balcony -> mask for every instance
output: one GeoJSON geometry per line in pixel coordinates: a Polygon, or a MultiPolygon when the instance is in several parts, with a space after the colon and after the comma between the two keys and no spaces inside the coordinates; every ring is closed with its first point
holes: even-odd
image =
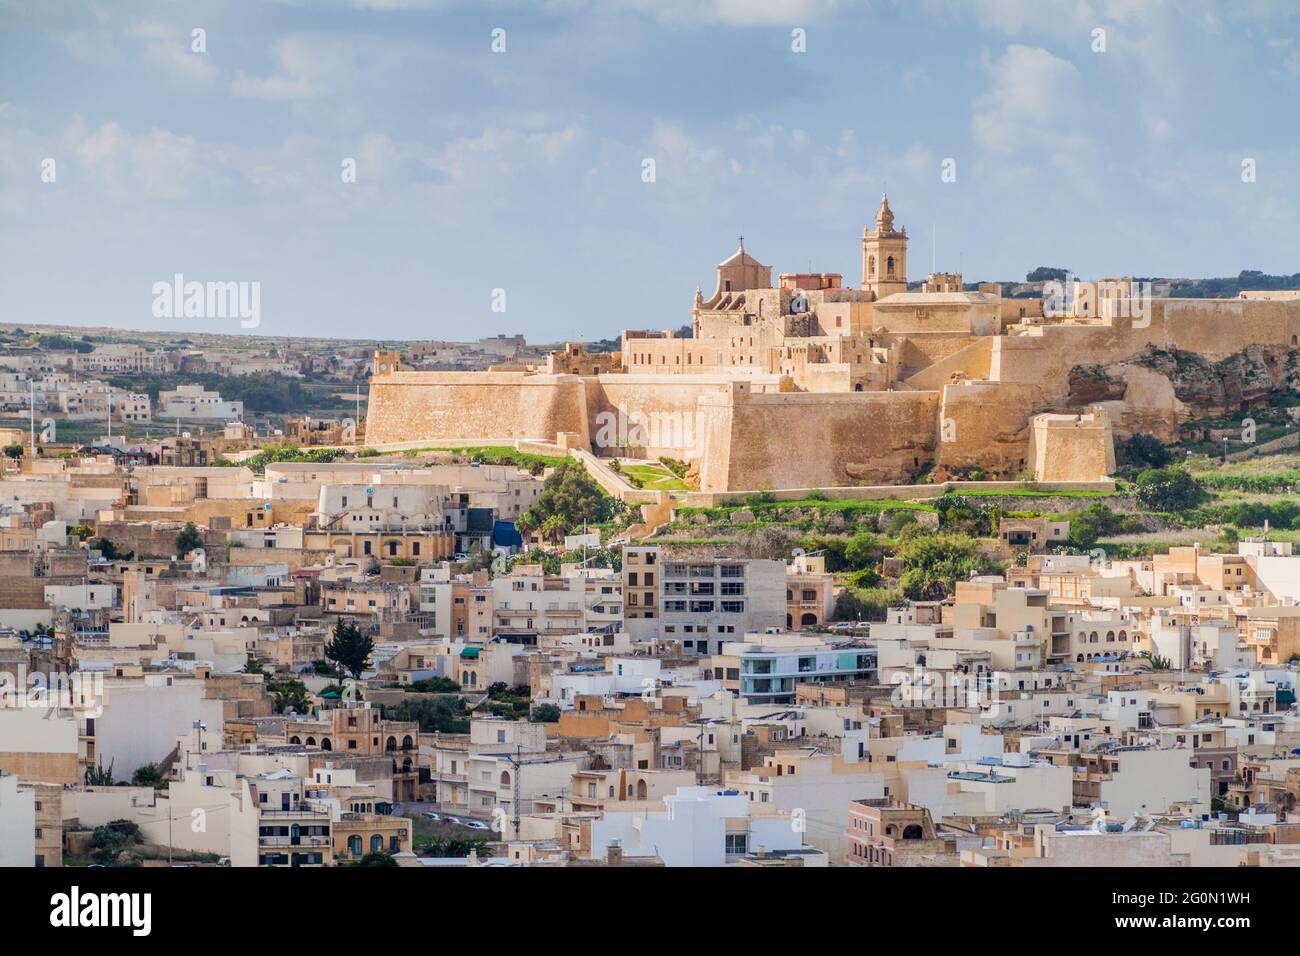
{"type": "Polygon", "coordinates": [[[307,846],[331,846],[332,838],[328,836],[301,836],[296,838],[289,836],[259,836],[258,841],[260,847],[307,846]]]}

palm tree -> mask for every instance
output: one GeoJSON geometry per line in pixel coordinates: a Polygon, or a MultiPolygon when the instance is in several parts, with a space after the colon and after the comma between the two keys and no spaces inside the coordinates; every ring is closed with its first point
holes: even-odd
{"type": "Polygon", "coordinates": [[[563,518],[558,515],[551,515],[544,520],[539,530],[543,536],[553,544],[558,543],[563,537],[567,530],[566,524],[563,518]]]}

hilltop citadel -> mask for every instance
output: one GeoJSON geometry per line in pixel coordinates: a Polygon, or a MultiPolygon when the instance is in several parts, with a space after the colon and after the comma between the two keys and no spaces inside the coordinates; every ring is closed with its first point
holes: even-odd
{"type": "MultiPolygon", "coordinates": [[[[710,296],[696,290],[689,339],[668,331],[623,331],[620,352],[599,355],[574,344],[533,366],[494,366],[486,372],[421,372],[404,368],[397,352],[377,352],[370,389],[368,443],[534,441],[610,455],[669,456],[690,462],[701,492],[907,484],[930,470],[936,479],[973,476],[1061,482],[1094,482],[1114,470],[1114,439],[1142,431],[1171,441],[1193,410],[1179,393],[1178,356],[1189,352],[1209,362],[1239,361],[1272,380],[1288,378],[1300,324],[1300,300],[1249,292],[1236,299],[1148,299],[1131,277],[1076,284],[1067,299],[1004,297],[997,283],[966,290],[961,274],[930,274],[918,291],[908,291],[908,237],[883,196],[873,224],[861,237],[862,276],[858,289],[846,287],[838,273],[781,273],[776,277],[743,246],[716,268],[717,284],[710,296]],[[614,431],[600,427],[610,421],[635,423],[614,431]]],[[[1251,401],[1227,396],[1222,413],[1248,409],[1251,401]]]]}

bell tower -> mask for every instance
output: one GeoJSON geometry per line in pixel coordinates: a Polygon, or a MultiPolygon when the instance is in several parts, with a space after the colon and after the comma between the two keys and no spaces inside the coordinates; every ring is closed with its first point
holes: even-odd
{"type": "Polygon", "coordinates": [[[861,289],[874,292],[876,300],[908,289],[906,268],[907,240],[906,229],[894,229],[894,216],[888,202],[887,195],[882,195],[881,204],[876,214],[874,230],[864,229],[862,240],[863,258],[863,274],[861,289]]]}

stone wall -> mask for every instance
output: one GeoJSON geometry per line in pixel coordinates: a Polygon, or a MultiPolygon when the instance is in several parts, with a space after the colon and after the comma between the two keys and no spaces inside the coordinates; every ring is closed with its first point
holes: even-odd
{"type": "Polygon", "coordinates": [[[939,397],[937,392],[815,393],[757,394],[740,384],[728,391],[702,397],[699,404],[704,415],[704,453],[701,465],[701,492],[865,484],[907,481],[932,454],[939,397]]]}
{"type": "Polygon", "coordinates": [[[1113,471],[1115,466],[1114,448],[1109,421],[1104,412],[1087,415],[1035,415],[1030,425],[1029,453],[1031,465],[1037,478],[1047,481],[1084,477],[1101,478],[1113,471]]]}
{"type": "Polygon", "coordinates": [[[1028,464],[1028,423],[1040,390],[1031,385],[978,381],[943,386],[938,426],[939,439],[934,460],[940,477],[966,469],[978,468],[990,473],[990,477],[1015,478],[1028,464]]]}
{"type": "Polygon", "coordinates": [[[553,440],[559,431],[589,435],[583,379],[566,375],[533,375],[515,372],[473,373],[407,371],[375,376],[370,385],[366,439],[368,445],[415,440],[442,441],[480,441],[524,438],[553,440]]]}

